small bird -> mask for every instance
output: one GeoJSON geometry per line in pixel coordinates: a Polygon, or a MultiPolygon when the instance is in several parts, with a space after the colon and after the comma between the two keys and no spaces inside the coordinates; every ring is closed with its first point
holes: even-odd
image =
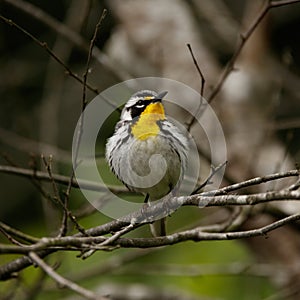
{"type": "MultiPolygon", "coordinates": [[[[167,119],[162,101],[167,92],[157,93],[150,90],[141,90],[131,96],[122,111],[120,121],[116,124],[113,136],[108,139],[106,146],[106,159],[112,171],[130,190],[139,192],[145,195],[145,203],[158,200],[170,193],[174,196],[182,180],[186,166],[188,151],[188,139],[172,121],[167,119]]],[[[165,222],[165,217],[149,225],[153,236],[162,236],[166,235],[165,222]]]]}

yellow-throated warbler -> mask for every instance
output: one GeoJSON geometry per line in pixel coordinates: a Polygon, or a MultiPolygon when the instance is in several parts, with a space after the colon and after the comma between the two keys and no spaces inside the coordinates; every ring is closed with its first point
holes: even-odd
{"type": "MultiPolygon", "coordinates": [[[[142,90],[132,95],[126,104],[122,111],[120,121],[116,124],[114,135],[108,139],[106,147],[106,158],[111,169],[120,180],[131,190],[140,192],[146,195],[145,201],[153,201],[158,200],[178,188],[183,176],[187,160],[188,144],[187,138],[175,124],[175,123],[167,119],[165,113],[162,101],[167,92],[158,93],[148,90],[142,90]]],[[[151,224],[151,231],[154,236],[158,236],[165,235],[165,218],[151,224]]]]}

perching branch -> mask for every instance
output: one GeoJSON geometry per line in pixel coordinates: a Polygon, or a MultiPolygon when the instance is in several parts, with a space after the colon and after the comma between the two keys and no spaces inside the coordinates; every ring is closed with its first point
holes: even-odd
{"type": "MultiPolygon", "coordinates": [[[[19,272],[32,265],[38,266],[42,270],[61,286],[71,290],[88,299],[106,299],[62,276],[48,263],[43,259],[57,252],[75,251],[81,253],[80,258],[86,258],[93,253],[99,251],[116,251],[120,248],[148,249],[149,252],[160,247],[191,241],[228,240],[264,236],[270,232],[282,227],[300,220],[300,213],[287,216],[279,215],[265,226],[254,226],[248,230],[243,230],[240,222],[235,222],[244,207],[249,208],[262,204],[300,200],[299,169],[255,178],[234,184],[212,191],[202,193],[198,192],[212,180],[219,168],[213,169],[210,175],[196,191],[194,195],[180,197],[168,198],[168,202],[161,201],[142,208],[135,212],[120,218],[86,230],[80,227],[74,218],[74,213],[68,206],[71,188],[79,188],[79,180],[74,179],[73,173],[69,176],[54,174],[50,162],[45,160],[46,172],[40,171],[36,168],[30,169],[19,168],[15,166],[0,166],[0,173],[4,173],[23,177],[38,182],[45,181],[51,183],[55,198],[59,204],[58,208],[64,212],[64,218],[61,227],[61,234],[55,237],[49,236],[41,238],[26,233],[0,222],[0,233],[4,238],[5,243],[0,244],[0,255],[5,254],[24,255],[0,266],[0,280],[4,280],[17,277],[19,272]],[[172,215],[175,210],[180,210],[182,206],[189,206],[204,209],[208,207],[233,207],[233,212],[230,217],[221,223],[198,226],[185,230],[178,230],[163,237],[152,238],[141,236],[135,230],[152,222],[156,215],[167,214],[172,215]],[[244,188],[290,177],[295,177],[294,183],[282,190],[248,194],[243,190],[243,194],[230,194],[239,192],[244,188]],[[67,232],[67,217],[74,221],[77,230],[76,234],[67,232]],[[62,185],[67,187],[64,200],[58,185],[62,185]]],[[[83,78],[77,75],[42,41],[38,39],[19,25],[5,17],[0,16],[2,20],[20,31],[45,50],[57,62],[62,66],[65,72],[83,85],[82,108],[87,104],[86,93],[87,88],[98,94],[98,90],[87,83],[89,68],[92,57],[112,71],[119,78],[128,78],[128,74],[123,70],[121,65],[114,65],[95,45],[95,41],[100,24],[104,17],[104,12],[98,23],[90,44],[81,36],[31,3],[20,0],[3,0],[50,27],[50,28],[73,43],[88,54],[87,64],[83,78]]],[[[234,70],[236,61],[246,42],[271,8],[300,2],[300,0],[268,1],[249,29],[244,34],[218,82],[208,97],[208,102],[212,101],[219,92],[228,76],[234,70]]],[[[80,180],[80,187],[95,191],[106,191],[108,187],[113,192],[119,195],[130,193],[125,187],[100,185],[98,183],[80,180]]],[[[193,60],[201,79],[201,100],[197,113],[198,115],[204,91],[205,79],[203,75],[190,45],[188,46],[193,60]]],[[[116,268],[116,261],[109,263],[108,268],[116,268]]],[[[193,125],[194,119],[188,125],[189,129],[193,125]]],[[[108,270],[102,270],[102,275],[108,270]]]]}
{"type": "MultiPolygon", "coordinates": [[[[60,250],[82,251],[97,250],[105,250],[106,246],[111,249],[117,247],[143,248],[156,247],[174,244],[190,240],[196,241],[211,240],[239,239],[263,235],[282,226],[300,220],[300,214],[295,214],[274,222],[266,226],[246,231],[228,232],[214,232],[206,231],[208,227],[199,227],[189,230],[172,234],[165,237],[149,238],[124,238],[120,236],[125,233],[131,231],[139,227],[152,222],[155,215],[159,214],[163,211],[170,214],[176,208],[185,205],[201,207],[206,206],[222,206],[253,205],[277,201],[300,200],[300,190],[286,190],[276,191],[246,195],[224,195],[225,191],[235,190],[242,187],[261,182],[282,178],[283,174],[275,174],[264,177],[258,178],[248,181],[243,184],[230,186],[216,191],[210,194],[207,192],[200,194],[184,197],[176,197],[169,199],[167,204],[161,201],[150,206],[144,207],[139,211],[102,225],[86,230],[87,237],[79,233],[71,236],[52,238],[43,238],[38,241],[22,247],[14,245],[0,245],[0,253],[14,253],[25,254],[34,251],[39,253],[40,258],[60,250]],[[103,236],[114,231],[112,238],[103,236]]],[[[27,257],[25,256],[0,267],[0,279],[4,280],[12,277],[14,273],[19,271],[31,264],[27,257]]],[[[285,177],[292,176],[298,176],[298,171],[285,172],[285,177]]]]}
{"type": "MultiPolygon", "coordinates": [[[[245,231],[223,232],[206,232],[204,228],[199,227],[161,237],[141,238],[125,238],[111,239],[108,237],[99,236],[95,237],[80,237],[74,236],[54,238],[43,238],[37,243],[33,245],[25,246],[10,245],[0,244],[0,253],[3,254],[7,253],[16,254],[26,254],[33,251],[36,252],[44,250],[56,251],[61,250],[74,251],[91,250],[105,250],[103,246],[107,240],[111,242],[109,246],[115,246],[127,248],[146,248],[159,247],[168,245],[172,245],[189,240],[198,242],[212,240],[224,240],[241,239],[266,235],[267,233],[290,223],[295,222],[300,220],[300,214],[295,214],[262,227],[245,231]],[[95,245],[95,243],[100,243],[100,245],[95,245]]],[[[0,269],[0,279],[3,278],[0,269]]]]}

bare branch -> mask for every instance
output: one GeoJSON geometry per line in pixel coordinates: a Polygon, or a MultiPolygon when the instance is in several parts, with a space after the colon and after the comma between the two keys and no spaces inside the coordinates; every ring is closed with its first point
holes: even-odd
{"type": "Polygon", "coordinates": [[[111,249],[111,247],[108,248],[109,244],[110,245],[119,238],[126,233],[132,231],[134,228],[134,223],[133,225],[132,223],[127,226],[126,226],[122,229],[116,232],[110,237],[102,242],[91,250],[87,252],[86,252],[81,256],[84,260],[85,259],[90,256],[97,250],[102,250],[111,249]]]}
{"type": "MultiPolygon", "coordinates": [[[[68,185],[69,183],[69,177],[67,176],[56,174],[52,174],[52,180],[47,172],[38,171],[16,167],[10,166],[0,165],[0,173],[5,173],[30,178],[34,178],[39,180],[51,182],[49,181],[53,180],[59,184],[68,185]]],[[[78,180],[72,179],[72,186],[76,188],[84,188],[89,190],[100,191],[107,191],[107,189],[111,190],[114,193],[131,193],[126,187],[120,186],[106,185],[104,186],[98,183],[93,182],[85,180],[78,180]]]]}
{"type": "Polygon", "coordinates": [[[21,243],[13,238],[9,233],[0,226],[0,233],[1,231],[3,235],[13,244],[20,246],[22,246],[22,243],[21,243]]]}
{"type": "Polygon", "coordinates": [[[251,25],[247,31],[243,34],[241,34],[239,43],[236,49],[231,58],[228,62],[224,70],[222,75],[220,77],[218,82],[211,92],[207,99],[208,103],[212,102],[221,89],[225,81],[229,75],[234,69],[234,65],[244,46],[252,34],[267,14],[271,8],[284,6],[300,2],[300,0],[279,0],[275,1],[265,1],[265,4],[261,11],[251,25]]]}
{"type": "MultiPolygon", "coordinates": [[[[293,177],[299,177],[299,170],[291,170],[286,172],[277,173],[255,178],[231,185],[225,187],[215,191],[210,191],[201,194],[204,195],[209,195],[214,193],[216,195],[226,194],[243,188],[267,182],[284,178],[293,177]]],[[[129,194],[133,194],[128,189],[122,186],[108,185],[104,186],[98,183],[80,179],[72,179],[72,187],[79,188],[79,181],[80,183],[80,187],[88,190],[99,191],[105,191],[108,189],[117,194],[124,193],[129,194]]],[[[39,180],[46,181],[51,181],[47,172],[37,171],[17,167],[0,165],[0,173],[4,173],[16,175],[30,178],[33,177],[39,180]]],[[[58,183],[65,185],[69,185],[69,177],[62,175],[56,174],[52,174],[52,178],[58,183]]]]}
{"type": "MultiPolygon", "coordinates": [[[[260,177],[258,177],[241,182],[227,186],[218,190],[217,190],[215,195],[226,194],[230,192],[236,191],[250,186],[257,185],[268,182],[284,178],[299,176],[299,170],[292,170],[290,171],[272,174],[260,177]]],[[[206,192],[208,193],[206,194],[214,193],[214,191],[210,192],[206,192]]],[[[202,193],[202,195],[205,195],[206,193],[202,193]]]]}
{"type": "Polygon", "coordinates": [[[27,242],[31,243],[35,243],[39,241],[39,239],[24,233],[16,229],[11,227],[4,223],[0,221],[0,228],[4,231],[13,236],[27,242]]]}
{"type": "Polygon", "coordinates": [[[54,179],[52,175],[52,162],[53,158],[51,154],[49,157],[47,162],[46,158],[42,155],[41,157],[44,164],[48,173],[50,180],[52,184],[52,186],[54,193],[54,198],[55,202],[56,202],[63,206],[63,203],[61,198],[59,192],[56,181],[54,179]]]}
{"type": "Polygon", "coordinates": [[[188,123],[187,125],[187,129],[189,132],[194,123],[199,113],[200,113],[201,107],[203,103],[204,90],[205,84],[205,78],[194,55],[192,48],[190,44],[187,44],[187,46],[191,55],[194,64],[197,70],[200,77],[201,82],[200,95],[200,101],[197,108],[195,115],[192,118],[188,123]]]}
{"type": "Polygon", "coordinates": [[[86,93],[87,81],[89,70],[92,54],[99,28],[106,15],[107,11],[105,8],[102,13],[96,26],[92,40],[91,40],[89,49],[85,72],[83,76],[83,90],[82,99],[81,116],[79,121],[80,123],[78,127],[78,131],[76,137],[73,163],[76,165],[74,167],[76,170],[78,162],[77,161],[78,157],[78,153],[79,147],[83,132],[84,118],[84,111],[87,104],[86,93]]]}
{"type": "Polygon", "coordinates": [[[214,175],[221,169],[226,166],[227,162],[226,160],[225,162],[216,167],[211,166],[211,171],[209,175],[205,181],[192,192],[192,196],[193,195],[197,193],[208,184],[209,184],[214,175]]]}
{"type": "MultiPolygon", "coordinates": [[[[60,206],[61,206],[64,212],[70,219],[74,224],[77,230],[83,234],[84,235],[86,235],[85,229],[78,223],[75,217],[69,209],[67,208],[66,203],[64,203],[60,196],[58,188],[56,183],[52,175],[52,170],[51,166],[52,158],[50,155],[48,163],[43,155],[42,158],[48,172],[49,177],[51,181],[53,189],[55,195],[55,199],[60,206]]],[[[66,230],[63,228],[62,228],[60,233],[61,236],[63,232],[62,230],[66,230]]],[[[72,180],[72,176],[69,180],[69,185],[72,180]]]]}
{"type": "Polygon", "coordinates": [[[192,48],[190,44],[187,44],[187,46],[191,55],[191,56],[193,60],[193,62],[197,70],[201,80],[201,86],[200,91],[201,99],[204,95],[205,79],[204,75],[201,70],[197,61],[194,55],[192,48]]]}
{"type": "MultiPolygon", "coordinates": [[[[241,239],[266,235],[269,232],[283,226],[300,220],[300,214],[295,214],[262,227],[245,231],[221,232],[207,232],[201,227],[199,227],[161,237],[141,238],[119,238],[111,241],[111,246],[116,246],[128,248],[147,248],[158,247],[175,244],[190,240],[200,242],[200,241],[219,240],[224,240],[241,239]]],[[[26,254],[35,251],[40,251],[45,249],[54,251],[61,250],[76,250],[80,251],[83,249],[92,249],[103,250],[103,246],[99,248],[95,243],[102,243],[109,239],[104,237],[81,237],[69,236],[71,237],[47,238],[43,238],[37,244],[26,246],[6,245],[0,244],[0,253],[13,253],[26,254]]]]}
{"type": "MultiPolygon", "coordinates": [[[[62,36],[71,42],[77,47],[83,51],[88,54],[89,50],[89,45],[84,38],[77,33],[72,30],[63,23],[54,18],[38,7],[28,2],[25,2],[21,0],[3,0],[17,8],[44,24],[53,30],[58,34],[62,36]]],[[[93,56],[100,64],[104,66],[109,70],[115,75],[117,79],[122,80],[126,80],[131,78],[130,74],[126,70],[122,69],[120,65],[115,66],[115,65],[109,58],[109,57],[98,48],[95,48],[95,51],[93,52],[93,56]]]]}
{"type": "MultiPolygon", "coordinates": [[[[70,177],[67,190],[65,194],[64,204],[66,208],[64,211],[64,213],[60,230],[60,235],[63,236],[67,233],[67,216],[69,216],[75,224],[79,230],[84,230],[81,228],[73,215],[69,213],[68,208],[67,210],[69,197],[72,186],[72,182],[74,178],[74,172],[77,165],[78,151],[83,130],[83,117],[81,117],[80,120],[79,132],[78,132],[76,141],[74,159],[75,166],[70,177]]],[[[107,13],[106,9],[104,9],[95,29],[94,35],[91,41],[87,61],[86,70],[83,76],[83,85],[82,108],[82,115],[84,112],[84,110],[87,104],[86,96],[87,80],[91,58],[97,35],[99,29],[101,24],[107,13]]]]}
{"type": "Polygon", "coordinates": [[[84,111],[86,104],[87,106],[86,93],[86,89],[87,79],[89,71],[91,59],[93,54],[93,49],[95,46],[95,44],[98,32],[103,21],[106,16],[108,10],[104,9],[95,28],[93,37],[92,38],[90,43],[87,61],[86,65],[86,69],[83,76],[83,94],[82,107],[82,111],[84,111]]]}
{"type": "MultiPolygon", "coordinates": [[[[53,51],[49,48],[46,42],[42,42],[30,33],[10,19],[5,18],[4,16],[0,15],[0,18],[7,24],[16,28],[23,33],[33,40],[36,44],[42,48],[55,60],[61,65],[62,65],[68,75],[69,75],[75,79],[82,84],[83,84],[83,80],[68,67],[60,58],[55,55],[53,51]]],[[[95,88],[91,86],[88,84],[86,84],[87,87],[96,94],[99,94],[99,91],[95,88]]]]}
{"type": "Polygon", "coordinates": [[[83,296],[88,299],[99,300],[103,300],[108,299],[108,298],[100,296],[90,291],[63,277],[56,272],[47,264],[35,253],[31,251],[28,255],[33,262],[37,265],[45,272],[62,287],[66,287],[71,290],[83,296]]]}
{"type": "MultiPolygon", "coordinates": [[[[119,231],[123,234],[122,228],[129,229],[134,229],[142,225],[152,222],[155,215],[163,211],[168,207],[168,212],[172,211],[172,207],[178,207],[181,205],[187,205],[202,206],[205,202],[207,206],[250,205],[255,205],[255,204],[281,200],[300,200],[300,191],[295,191],[283,190],[278,192],[271,192],[248,195],[234,195],[206,196],[196,195],[185,197],[177,197],[168,199],[168,203],[160,202],[150,206],[144,207],[139,211],[100,226],[86,230],[87,237],[80,234],[72,236],[53,238],[46,238],[40,239],[37,243],[26,246],[0,245],[0,253],[27,253],[31,251],[39,251],[39,256],[42,257],[50,254],[58,250],[76,250],[80,251],[84,250],[99,249],[95,244],[104,242],[110,238],[101,235],[119,231]],[[127,226],[133,223],[138,225],[127,226]]],[[[210,240],[240,239],[263,235],[282,226],[300,220],[300,213],[287,217],[263,227],[247,231],[227,232],[205,232],[205,228],[199,227],[189,230],[169,235],[165,237],[149,238],[119,238],[119,234],[115,235],[111,240],[110,246],[144,248],[165,246],[189,240],[197,241],[210,240]]],[[[30,265],[27,257],[23,257],[0,267],[0,279],[4,280],[12,277],[14,273],[30,265]]]]}
{"type": "MultiPolygon", "coordinates": [[[[240,230],[242,222],[236,219],[242,215],[242,206],[246,206],[246,210],[257,204],[279,201],[300,201],[299,169],[255,178],[216,190],[189,196],[169,198],[167,203],[162,201],[118,219],[87,230],[80,227],[72,213],[68,208],[71,187],[79,188],[79,186],[72,173],[70,177],[53,174],[51,167],[51,162],[44,160],[48,172],[40,172],[36,167],[32,170],[19,168],[15,166],[0,166],[0,172],[22,176],[32,179],[39,184],[42,180],[51,182],[55,196],[64,211],[64,215],[59,236],[40,238],[32,237],[9,226],[0,222],[0,230],[11,244],[0,244],[0,254],[24,254],[25,256],[0,266],[0,279],[4,280],[16,276],[16,273],[33,264],[37,265],[58,283],[89,299],[105,299],[67,279],[58,274],[53,267],[49,266],[42,258],[57,251],[80,251],[86,257],[96,251],[114,250],[120,248],[157,248],[187,241],[192,241],[241,239],[265,235],[269,232],[286,225],[300,220],[300,213],[288,216],[277,215],[277,220],[265,226],[246,230],[240,230]],[[156,215],[168,211],[171,215],[179,206],[212,207],[233,207],[233,213],[224,223],[195,227],[191,229],[176,232],[163,237],[149,238],[133,238],[124,235],[132,232],[139,227],[152,222],[156,215]],[[288,177],[296,177],[297,182],[282,190],[251,194],[233,195],[228,193],[238,191],[243,188],[288,177]],[[79,233],[67,236],[67,216],[77,225],[79,233]],[[58,184],[68,185],[64,200],[60,195],[58,184]]],[[[35,6],[20,0],[4,0],[39,20],[73,42],[88,54],[86,68],[83,78],[73,73],[53,51],[43,42],[14,22],[4,17],[0,16],[3,21],[19,30],[40,46],[65,69],[67,73],[83,85],[82,111],[87,104],[86,87],[98,94],[98,90],[88,85],[87,80],[92,57],[94,57],[116,73],[123,75],[122,70],[113,66],[95,45],[97,33],[106,11],[101,16],[95,30],[94,35],[89,45],[82,37],[35,6]]],[[[300,0],[268,1],[253,23],[241,38],[235,52],[226,67],[219,81],[209,96],[209,102],[213,100],[220,90],[230,72],[234,70],[235,63],[246,42],[271,8],[300,2],[300,0]]],[[[80,188],[84,187],[88,189],[105,191],[108,187],[116,193],[129,193],[125,187],[103,186],[93,182],[81,181],[80,188]]],[[[190,45],[187,45],[201,79],[201,100],[196,115],[200,112],[204,90],[205,80],[190,45]]],[[[207,184],[220,167],[216,167],[211,173],[207,179],[196,192],[202,187],[207,184]]],[[[187,127],[190,129],[195,119],[193,118],[187,127]]]]}

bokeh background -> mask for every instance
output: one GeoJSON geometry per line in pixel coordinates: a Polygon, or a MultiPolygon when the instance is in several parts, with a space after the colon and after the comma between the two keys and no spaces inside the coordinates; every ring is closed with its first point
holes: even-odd
{"type": "MultiPolygon", "coordinates": [[[[2,0],[0,4],[0,14],[19,25],[49,47],[75,74],[82,76],[85,72],[90,40],[104,8],[108,12],[100,27],[88,76],[89,84],[101,91],[126,79],[150,76],[164,77],[180,81],[199,91],[202,84],[186,44],[190,43],[206,80],[204,96],[209,97],[226,64],[237,48],[240,37],[258,16],[265,1],[257,0],[188,0],[124,0],[97,1],[92,0],[40,1],[2,0]]],[[[298,299],[300,291],[300,256],[299,227],[287,226],[265,237],[240,241],[185,243],[158,249],[121,249],[110,252],[98,252],[83,262],[75,253],[60,253],[48,259],[48,263],[58,267],[58,272],[88,288],[105,293],[113,293],[117,299],[298,299]]],[[[253,177],[295,168],[300,158],[300,39],[300,3],[272,9],[259,25],[244,47],[236,62],[235,68],[211,103],[222,124],[227,144],[228,157],[224,185],[253,177]]],[[[21,31],[0,21],[0,164],[32,169],[45,169],[40,159],[41,154],[53,156],[53,172],[68,176],[72,173],[71,156],[73,133],[82,107],[83,87],[41,47],[21,31]]],[[[56,234],[60,225],[61,211],[42,195],[29,179],[0,172],[0,221],[38,237],[56,234]]],[[[58,287],[38,269],[31,267],[21,273],[19,279],[0,283],[0,299],[76,299],[73,293],[58,287]]],[[[170,218],[167,229],[171,232],[198,224],[211,224],[225,220],[229,214],[228,209],[218,208],[195,209],[184,207],[170,218]]],[[[287,204],[279,206],[260,207],[249,211],[240,230],[261,226],[299,209],[296,204],[287,204]]],[[[83,227],[88,228],[110,221],[107,217],[90,207],[80,192],[72,189],[69,205],[83,227]]],[[[99,156],[99,169],[106,174],[110,183],[120,184],[109,172],[103,157],[105,140],[112,132],[119,113],[115,113],[101,132],[97,149],[99,156]]],[[[198,144],[205,168],[199,179],[204,180],[210,165],[208,148],[201,141],[200,129],[194,126],[191,131],[198,144]]],[[[287,184],[283,181],[256,187],[252,192],[279,188],[287,184]]],[[[133,236],[150,236],[149,230],[144,227],[134,232],[133,236]]],[[[0,255],[1,264],[14,259],[16,255],[0,255]]],[[[171,113],[183,120],[188,116],[170,107],[171,113]]],[[[53,196],[51,184],[43,183],[43,189],[53,196]]],[[[96,94],[87,90],[87,101],[92,100],[96,94]]],[[[0,235],[0,242],[7,242],[4,236],[0,235]]]]}

